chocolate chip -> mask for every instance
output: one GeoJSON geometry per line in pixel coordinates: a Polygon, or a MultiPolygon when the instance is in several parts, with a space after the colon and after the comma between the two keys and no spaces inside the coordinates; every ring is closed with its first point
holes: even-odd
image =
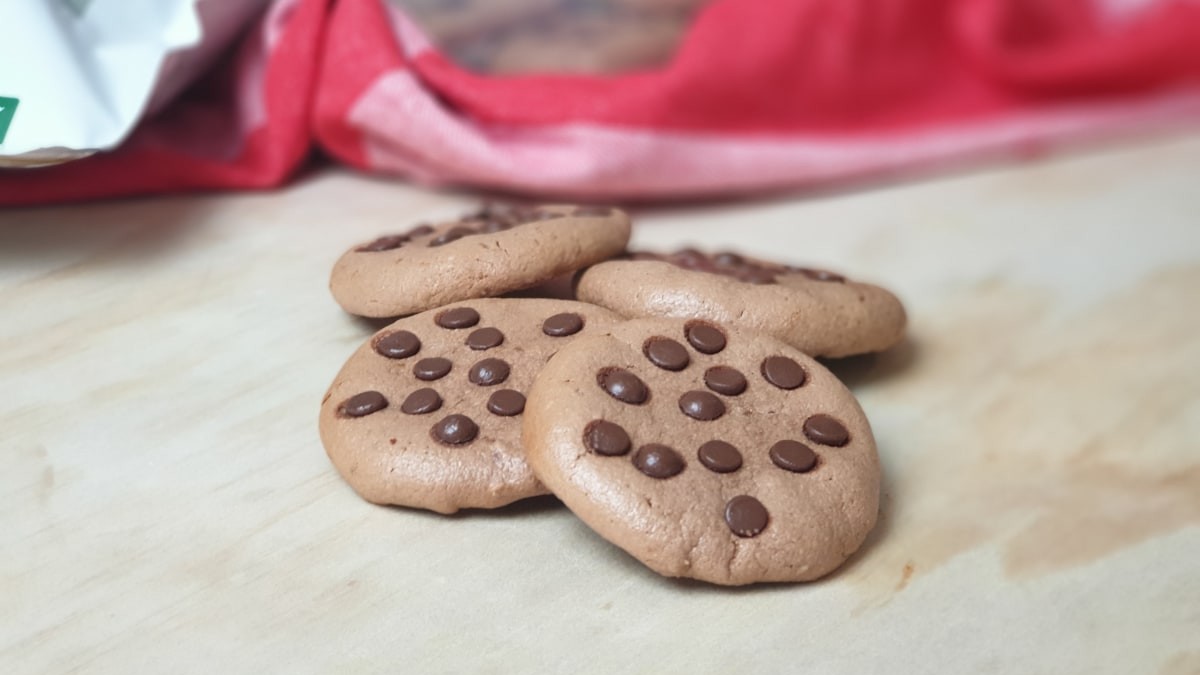
{"type": "Polygon", "coordinates": [[[825,282],[833,282],[844,283],[847,279],[839,274],[825,270],[819,269],[799,267],[792,267],[788,266],[788,271],[801,274],[806,277],[813,280],[825,282]]]}
{"type": "Polygon", "coordinates": [[[646,357],[658,367],[671,371],[678,371],[683,369],[690,363],[690,357],[685,347],[676,341],[666,337],[656,336],[648,339],[644,344],[643,351],[646,357]]]}
{"type": "Polygon", "coordinates": [[[467,236],[478,233],[472,228],[460,225],[454,227],[431,240],[428,244],[429,247],[438,247],[452,242],[467,236]]]}
{"type": "Polygon", "coordinates": [[[707,387],[713,391],[728,396],[737,396],[744,392],[747,387],[747,380],[738,370],[727,366],[715,366],[705,370],[704,380],[707,387]]]}
{"type": "Polygon", "coordinates": [[[600,370],[597,375],[597,382],[609,395],[623,402],[633,404],[642,404],[648,399],[649,391],[645,383],[635,375],[627,370],[620,368],[613,367],[600,370]]]}
{"type": "Polygon", "coordinates": [[[426,224],[419,224],[406,233],[406,236],[410,238],[416,238],[421,236],[425,236],[433,232],[434,228],[430,225],[426,224]]]}
{"type": "Polygon", "coordinates": [[[468,443],[476,438],[479,429],[475,422],[465,415],[459,414],[452,414],[437,422],[430,431],[434,439],[446,444],[457,445],[468,443]]]}
{"type": "Polygon", "coordinates": [[[377,353],[388,358],[401,359],[414,355],[419,352],[421,345],[419,338],[414,334],[405,330],[399,330],[388,334],[383,335],[376,339],[373,347],[377,353]]]}
{"type": "Polygon", "coordinates": [[[627,454],[631,448],[631,440],[628,434],[620,425],[604,420],[594,420],[585,427],[584,434],[584,444],[595,453],[606,456],[617,456],[627,454]]]}
{"type": "Polygon", "coordinates": [[[510,366],[505,360],[494,358],[486,358],[473,365],[468,372],[468,378],[472,383],[482,386],[490,386],[502,383],[507,379],[510,373],[510,366]]]}
{"type": "Polygon", "coordinates": [[[650,477],[658,479],[665,479],[676,475],[683,471],[686,465],[684,458],[675,450],[667,446],[659,444],[647,444],[639,448],[632,460],[635,467],[644,474],[650,477]]]}
{"type": "Polygon", "coordinates": [[[838,447],[845,446],[850,440],[849,432],[839,421],[826,414],[819,414],[808,417],[803,426],[804,433],[810,440],[823,445],[838,447]]]}
{"type": "Polygon", "coordinates": [[[761,533],[768,524],[769,516],[767,511],[763,504],[756,499],[746,495],[740,495],[728,501],[725,510],[725,520],[730,529],[735,535],[745,538],[753,537],[761,533]]]}
{"type": "Polygon", "coordinates": [[[461,329],[471,327],[477,324],[480,320],[480,316],[478,312],[472,308],[468,307],[459,307],[442,312],[435,317],[435,323],[439,326],[448,329],[461,329]]]}
{"type": "Polygon", "coordinates": [[[679,408],[686,415],[694,419],[702,421],[709,421],[714,420],[724,415],[726,411],[725,406],[721,400],[711,393],[704,391],[690,391],[683,394],[679,400],[679,408]]]}
{"type": "Polygon", "coordinates": [[[576,207],[573,212],[573,216],[586,217],[605,217],[611,215],[613,210],[612,207],[606,206],[584,206],[576,207]]]}
{"type": "Polygon", "coordinates": [[[685,269],[707,271],[713,270],[713,265],[712,261],[708,256],[697,250],[688,248],[676,252],[670,256],[670,261],[674,264],[685,269]]]}
{"type": "Polygon", "coordinates": [[[544,322],[542,327],[543,333],[549,336],[556,337],[560,337],[572,335],[579,332],[584,327],[584,320],[579,314],[573,313],[560,313],[547,318],[544,322]]]}
{"type": "Polygon", "coordinates": [[[492,393],[487,402],[487,409],[494,414],[501,416],[514,416],[522,413],[525,407],[526,399],[520,392],[510,389],[502,389],[492,393]]]}
{"type": "Polygon", "coordinates": [[[742,256],[732,252],[721,252],[713,256],[713,261],[718,265],[724,267],[735,267],[745,264],[745,260],[742,256]]]}
{"type": "Polygon", "coordinates": [[[806,374],[803,368],[793,359],[782,356],[772,356],[765,359],[761,365],[761,374],[767,381],[777,387],[787,390],[795,389],[803,385],[806,380],[806,374]]]}
{"type": "Polygon", "coordinates": [[[778,467],[792,472],[803,473],[811,470],[817,464],[817,455],[811,448],[804,444],[794,440],[781,440],[773,445],[769,452],[769,457],[778,467]]]}
{"type": "Polygon", "coordinates": [[[339,405],[338,410],[343,416],[352,417],[363,417],[388,407],[388,401],[380,392],[371,390],[362,392],[352,396],[339,405]]]}
{"type": "Polygon", "coordinates": [[[688,325],[685,330],[685,335],[690,345],[698,351],[705,354],[717,354],[726,347],[726,337],[722,331],[708,324],[696,322],[688,325]]]}
{"type": "Polygon", "coordinates": [[[480,351],[489,349],[498,346],[504,342],[504,335],[499,329],[492,327],[485,327],[474,331],[466,338],[466,344],[470,349],[480,351]]]}
{"type": "Polygon", "coordinates": [[[712,471],[719,473],[729,473],[735,471],[741,467],[743,463],[742,455],[732,444],[718,440],[710,440],[700,446],[697,454],[700,462],[712,471]]]}
{"type": "Polygon", "coordinates": [[[388,235],[380,237],[369,243],[361,246],[356,250],[360,252],[380,252],[399,248],[410,240],[410,235],[399,234],[397,235],[388,235]]]}
{"type": "Polygon", "coordinates": [[[413,371],[414,376],[419,380],[428,381],[440,379],[450,372],[452,365],[451,361],[447,359],[439,357],[423,359],[414,364],[413,371]]]}
{"type": "Polygon", "coordinates": [[[414,391],[409,395],[401,405],[401,409],[404,413],[413,415],[426,414],[438,410],[442,405],[442,399],[438,393],[433,388],[422,388],[414,391]]]}

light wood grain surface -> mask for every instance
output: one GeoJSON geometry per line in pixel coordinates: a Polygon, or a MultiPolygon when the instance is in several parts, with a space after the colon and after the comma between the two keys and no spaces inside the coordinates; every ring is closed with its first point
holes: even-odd
{"type": "Polygon", "coordinates": [[[873,421],[886,474],[882,521],[863,551],[836,575],[817,583],[731,590],[659,578],[596,536],[553,500],[451,517],[367,505],[342,483],[323,454],[315,429],[319,401],[333,374],[372,328],[341,313],[326,291],[327,272],[344,246],[418,220],[459,212],[471,200],[328,170],[279,193],[153,199],[0,212],[0,673],[700,672],[1199,673],[1200,662],[1200,137],[1195,136],[850,194],[638,211],[637,244],[728,246],[838,269],[894,287],[911,309],[911,341],[889,353],[836,364],[873,421]]]}

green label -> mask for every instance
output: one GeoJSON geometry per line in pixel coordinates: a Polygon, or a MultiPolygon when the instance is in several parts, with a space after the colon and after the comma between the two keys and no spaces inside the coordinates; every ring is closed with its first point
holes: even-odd
{"type": "Polygon", "coordinates": [[[0,145],[4,142],[6,135],[15,113],[19,100],[15,98],[0,96],[0,145]]]}

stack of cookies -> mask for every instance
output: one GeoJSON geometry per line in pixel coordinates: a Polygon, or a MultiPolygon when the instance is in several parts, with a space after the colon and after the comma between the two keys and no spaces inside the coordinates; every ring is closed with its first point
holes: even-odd
{"type": "Polygon", "coordinates": [[[323,398],[319,430],[329,458],[350,486],[367,501],[452,513],[463,508],[493,508],[552,492],[592,529],[660,574],[730,585],[815,579],[835,569],[859,547],[876,521],[881,472],[869,423],[853,395],[816,359],[883,350],[901,339],[906,317],[898,300],[884,289],[825,272],[724,253],[709,255],[691,249],[665,254],[626,251],[631,229],[628,216],[618,209],[554,205],[531,208],[485,208],[452,222],[421,226],[357,246],[340,257],[333,271],[330,290],[346,311],[366,317],[403,317],[374,334],[350,357],[323,398]],[[575,299],[535,296],[567,274],[575,299]]]}

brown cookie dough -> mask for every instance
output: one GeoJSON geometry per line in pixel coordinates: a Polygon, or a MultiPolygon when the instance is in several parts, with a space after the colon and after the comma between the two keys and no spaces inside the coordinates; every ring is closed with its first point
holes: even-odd
{"type": "Polygon", "coordinates": [[[654,317],[698,318],[769,333],[812,356],[837,357],[884,350],[902,340],[906,323],[905,309],[893,294],[879,286],[851,281],[838,274],[822,270],[784,265],[727,252],[709,255],[689,248],[670,255],[639,253],[595,265],[584,272],[577,281],[576,294],[580,300],[605,306],[627,317],[654,317]]]}
{"type": "Polygon", "coordinates": [[[541,480],[594,530],[660,574],[732,585],[766,581],[802,581],[818,578],[839,566],[860,546],[876,521],[880,486],[880,468],[871,429],[856,400],[840,381],[816,361],[772,337],[694,320],[648,319],[631,321],[572,343],[549,361],[528,394],[523,435],[530,463],[541,480]]]}
{"type": "Polygon", "coordinates": [[[619,319],[608,310],[584,303],[529,299],[478,299],[437,309],[400,320],[377,332],[349,358],[323,400],[319,420],[320,434],[328,455],[345,480],[365,499],[374,503],[403,505],[447,513],[469,507],[492,508],[546,492],[526,463],[520,439],[526,392],[548,357],[579,336],[605,331],[619,319]]]}
{"type": "Polygon", "coordinates": [[[492,296],[533,286],[619,253],[630,238],[630,220],[621,210],[605,207],[554,205],[533,208],[485,209],[451,222],[434,225],[421,225],[402,234],[387,235],[354,247],[341,256],[334,266],[329,287],[335,299],[347,312],[368,317],[390,317],[410,314],[466,299],[492,296]]]}

